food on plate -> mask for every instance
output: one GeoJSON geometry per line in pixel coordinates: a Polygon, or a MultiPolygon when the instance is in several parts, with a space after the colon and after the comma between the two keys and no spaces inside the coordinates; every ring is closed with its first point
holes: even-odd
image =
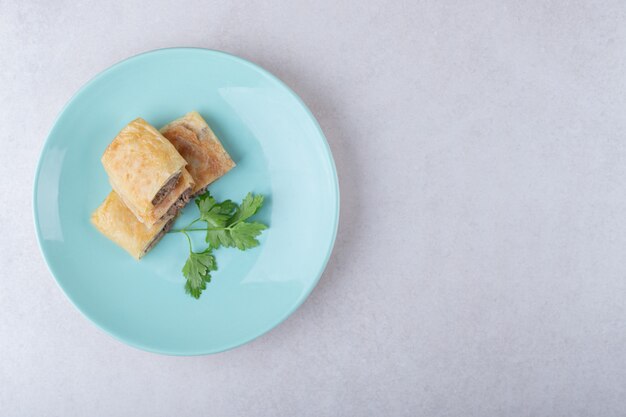
{"type": "Polygon", "coordinates": [[[150,228],[166,216],[171,216],[172,208],[178,205],[183,206],[188,201],[194,186],[192,177],[185,172],[186,161],[169,141],[157,130],[141,118],[137,118],[123,128],[106,149],[101,160],[108,175],[111,186],[128,208],[134,213],[138,220],[150,228]]]}
{"type": "Polygon", "coordinates": [[[207,190],[207,186],[233,168],[235,164],[203,118],[195,111],[166,125],[160,132],[141,118],[137,118],[123,128],[106,149],[101,160],[113,189],[91,216],[91,222],[99,231],[138,260],[151,250],[170,229],[181,209],[194,197],[200,216],[184,228],[171,231],[182,233],[186,236],[189,247],[189,255],[182,269],[183,275],[186,279],[185,291],[197,300],[211,278],[211,272],[217,270],[217,264],[212,251],[221,247],[233,247],[243,251],[260,245],[258,238],[268,226],[248,219],[256,214],[263,204],[264,196],[248,193],[240,205],[228,200],[218,202],[207,190]],[[194,252],[190,232],[205,231],[206,249],[194,252]],[[199,222],[205,222],[206,228],[192,226],[199,222]]]}
{"type": "Polygon", "coordinates": [[[91,221],[98,230],[107,237],[125,250],[136,259],[140,259],[150,250],[154,247],[159,240],[163,237],[174,221],[174,217],[155,223],[152,227],[148,227],[139,221],[135,216],[127,207],[115,191],[111,191],[104,201],[91,216],[91,221]]]}
{"type": "Polygon", "coordinates": [[[192,111],[184,116],[171,122],[162,128],[161,132],[173,145],[180,154],[187,162],[187,168],[195,183],[193,193],[194,197],[204,192],[209,184],[222,176],[235,166],[235,164],[207,123],[198,112],[192,111]]]}

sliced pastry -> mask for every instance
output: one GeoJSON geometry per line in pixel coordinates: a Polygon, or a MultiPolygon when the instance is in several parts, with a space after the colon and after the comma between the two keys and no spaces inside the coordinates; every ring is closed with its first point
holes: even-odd
{"type": "Polygon", "coordinates": [[[125,250],[136,259],[142,258],[147,252],[153,248],[169,229],[174,221],[174,217],[155,223],[153,226],[149,227],[137,220],[134,214],[129,210],[115,191],[111,191],[104,201],[95,211],[91,217],[91,221],[98,230],[107,237],[125,250]]]}
{"type": "Polygon", "coordinates": [[[195,196],[204,192],[209,184],[222,176],[235,166],[235,164],[205,120],[197,112],[193,111],[180,118],[173,121],[162,128],[161,133],[168,139],[178,152],[187,162],[187,168],[195,183],[192,194],[195,196]]]}
{"type": "Polygon", "coordinates": [[[165,220],[177,210],[175,206],[186,203],[194,189],[193,178],[185,170],[186,161],[166,138],[143,119],[139,118],[126,125],[105,150],[101,160],[113,189],[138,220],[150,228],[158,222],[165,220]]]}

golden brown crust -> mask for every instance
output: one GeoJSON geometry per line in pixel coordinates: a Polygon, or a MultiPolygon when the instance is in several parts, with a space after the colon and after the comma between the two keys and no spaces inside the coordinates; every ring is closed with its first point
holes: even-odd
{"type": "MultiPolygon", "coordinates": [[[[187,163],[171,143],[143,119],[139,118],[126,125],[108,146],[102,157],[102,163],[108,175],[112,187],[136,216],[142,221],[147,220],[147,225],[151,227],[161,216],[153,214],[164,201],[171,200],[168,195],[156,208],[152,203],[155,196],[169,179],[181,172],[187,163]]],[[[178,198],[180,193],[172,198],[178,198]]]]}
{"type": "Polygon", "coordinates": [[[211,183],[222,176],[236,165],[206,122],[197,112],[193,111],[163,127],[160,132],[168,139],[187,162],[187,168],[195,183],[193,195],[204,189],[211,183]]]}
{"type": "Polygon", "coordinates": [[[140,259],[151,246],[154,240],[168,224],[171,219],[165,219],[149,227],[138,221],[134,214],[126,207],[119,196],[113,190],[91,216],[91,221],[100,232],[124,249],[136,259],[140,259]]]}

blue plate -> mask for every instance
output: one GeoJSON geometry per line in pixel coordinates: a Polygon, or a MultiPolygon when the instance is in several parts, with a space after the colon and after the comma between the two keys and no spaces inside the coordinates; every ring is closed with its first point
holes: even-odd
{"type": "MultiPolygon", "coordinates": [[[[34,213],[37,236],[45,260],[61,288],[80,311],[102,329],[130,345],[153,352],[180,355],[208,354],[230,349],[258,337],[284,320],[303,302],[319,280],[332,251],[338,224],[339,205],[337,176],[329,147],[316,120],[296,94],[270,73],[247,61],[218,51],[185,48],[151,51],[116,64],[94,78],[70,100],[54,125],[41,153],[34,184],[34,213]],[[266,203],[256,218],[270,226],[262,235],[260,246],[246,252],[221,248],[215,251],[219,269],[198,301],[184,293],[181,269],[187,256],[187,244],[182,234],[169,234],[144,258],[139,262],[96,231],[89,221],[90,215],[111,189],[99,157],[121,128],[137,116],[158,127],[194,109],[204,116],[238,166],[209,188],[216,198],[240,200],[250,191],[266,195],[266,203]]],[[[197,208],[191,203],[176,224],[182,226],[197,216],[197,208]]],[[[193,236],[196,251],[205,247],[201,231],[193,236]]]]}

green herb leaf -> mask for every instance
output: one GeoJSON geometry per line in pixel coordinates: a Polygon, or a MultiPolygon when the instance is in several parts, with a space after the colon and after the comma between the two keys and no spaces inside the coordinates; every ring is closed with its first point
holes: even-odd
{"type": "Polygon", "coordinates": [[[267,229],[266,225],[256,222],[251,223],[241,222],[234,225],[230,230],[230,236],[232,241],[232,245],[241,250],[244,250],[258,246],[259,242],[257,238],[263,230],[267,229]]]}
{"type": "Polygon", "coordinates": [[[253,195],[252,193],[248,193],[242,202],[238,209],[228,223],[229,225],[233,225],[239,222],[244,221],[252,216],[262,207],[264,199],[263,195],[253,195]]]}
{"type": "Polygon", "coordinates": [[[210,283],[211,277],[210,272],[217,269],[215,258],[209,248],[204,251],[199,253],[191,252],[182,270],[183,274],[187,280],[185,284],[185,291],[193,297],[197,299],[199,298],[203,290],[206,289],[206,283],[210,283]]]}
{"type": "Polygon", "coordinates": [[[216,204],[216,200],[211,196],[209,191],[207,191],[197,197],[196,196],[195,202],[199,209],[201,214],[207,211],[211,208],[216,204]]]}
{"type": "Polygon", "coordinates": [[[186,292],[197,299],[211,280],[210,272],[217,269],[215,258],[212,253],[212,249],[222,247],[235,247],[241,250],[245,250],[259,245],[258,237],[268,226],[257,222],[245,222],[251,217],[262,207],[264,199],[262,195],[247,194],[240,206],[228,199],[219,204],[208,191],[196,198],[195,202],[200,212],[200,217],[184,228],[171,231],[185,234],[189,242],[190,254],[182,270],[186,279],[185,288],[186,292]],[[206,231],[206,240],[209,244],[208,248],[202,252],[193,252],[191,241],[188,233],[194,231],[206,231]],[[201,220],[207,223],[207,228],[192,228],[192,226],[201,220]]]}
{"type": "Polygon", "coordinates": [[[230,247],[234,246],[229,230],[222,228],[213,228],[215,229],[208,228],[205,240],[208,242],[211,248],[216,249],[222,246],[226,247],[230,247]]]}
{"type": "Polygon", "coordinates": [[[196,203],[200,211],[200,219],[206,222],[209,227],[224,227],[238,207],[235,203],[230,200],[226,200],[221,203],[217,203],[215,199],[211,196],[208,191],[196,199],[196,203]]]}
{"type": "Polygon", "coordinates": [[[211,248],[216,249],[221,246],[226,247],[236,247],[242,251],[259,245],[259,241],[255,238],[268,227],[259,223],[248,223],[244,221],[255,214],[263,205],[264,197],[261,195],[254,196],[251,192],[247,194],[240,206],[228,200],[218,204],[207,192],[196,201],[201,212],[201,219],[207,222],[208,227],[205,240],[208,242],[211,248]]]}

